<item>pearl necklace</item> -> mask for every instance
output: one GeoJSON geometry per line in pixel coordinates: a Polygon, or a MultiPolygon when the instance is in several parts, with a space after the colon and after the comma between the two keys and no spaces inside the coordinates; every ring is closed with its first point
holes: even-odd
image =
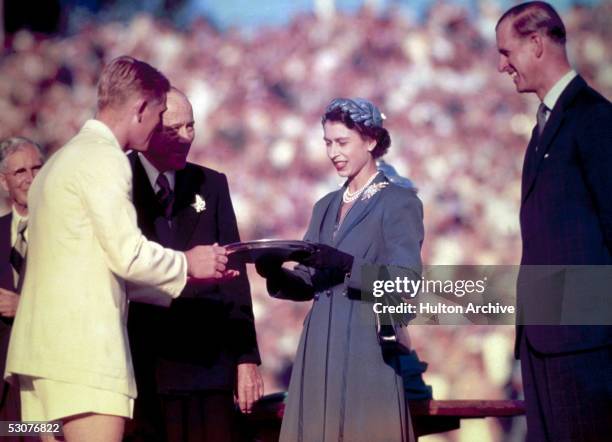
{"type": "Polygon", "coordinates": [[[372,182],[378,174],[380,172],[376,171],[367,181],[361,188],[354,192],[350,192],[348,187],[348,185],[343,194],[343,202],[348,204],[356,200],[362,193],[372,182]]]}

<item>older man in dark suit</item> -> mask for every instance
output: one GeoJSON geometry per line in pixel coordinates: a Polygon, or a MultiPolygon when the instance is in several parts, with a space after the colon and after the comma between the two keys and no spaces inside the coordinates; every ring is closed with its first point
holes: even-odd
{"type": "MultiPolygon", "coordinates": [[[[499,71],[510,74],[519,93],[536,93],[541,102],[537,114],[537,123],[526,151],[523,169],[520,218],[523,243],[522,266],[559,265],[612,265],[612,105],[570,68],[565,48],[566,34],[562,20],[549,4],[542,2],[530,2],[513,7],[500,18],[496,27],[499,58],[499,71]]],[[[608,325],[535,325],[549,322],[536,320],[517,328],[517,350],[521,360],[527,410],[528,441],[608,441],[612,430],[612,327],[608,325]]],[[[589,303],[592,295],[588,291],[567,290],[567,280],[560,286],[565,292],[531,293],[545,298],[554,318],[572,298],[579,297],[578,303],[589,303]]],[[[589,324],[588,318],[581,324],[589,324]]]]}
{"type": "MultiPolygon", "coordinates": [[[[22,137],[12,137],[0,142],[0,185],[8,194],[11,210],[8,214],[0,217],[0,373],[4,373],[6,356],[11,329],[12,319],[15,315],[19,301],[19,286],[25,269],[24,262],[27,245],[27,219],[28,215],[27,194],[31,183],[43,164],[43,155],[39,146],[34,142],[22,137]]],[[[0,384],[0,420],[21,420],[20,411],[19,388],[1,379],[0,384]]],[[[22,440],[22,438],[16,437],[8,440],[22,440]]]]}
{"type": "MultiPolygon", "coordinates": [[[[263,393],[263,385],[257,367],[260,362],[257,345],[248,279],[243,265],[240,277],[228,282],[205,286],[188,284],[182,295],[167,308],[136,303],[130,305],[128,325],[139,393],[131,439],[179,441],[231,441],[234,436],[234,391],[242,412],[249,412],[253,403],[263,393]]],[[[167,109],[162,118],[162,124],[149,142],[149,151],[129,156],[133,171],[134,203],[137,209],[138,223],[145,236],[182,251],[197,244],[225,244],[240,241],[226,176],[211,169],[185,162],[194,137],[194,123],[191,105],[183,93],[173,88],[167,96],[167,109]]]]}

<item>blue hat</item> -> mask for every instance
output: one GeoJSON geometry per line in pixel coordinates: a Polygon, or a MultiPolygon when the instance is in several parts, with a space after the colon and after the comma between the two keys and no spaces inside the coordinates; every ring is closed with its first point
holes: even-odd
{"type": "Polygon", "coordinates": [[[330,112],[339,107],[343,111],[348,113],[353,122],[362,124],[369,127],[382,127],[385,118],[378,108],[374,104],[367,100],[362,98],[356,98],[352,99],[344,98],[334,98],[326,109],[326,113],[330,112]]]}

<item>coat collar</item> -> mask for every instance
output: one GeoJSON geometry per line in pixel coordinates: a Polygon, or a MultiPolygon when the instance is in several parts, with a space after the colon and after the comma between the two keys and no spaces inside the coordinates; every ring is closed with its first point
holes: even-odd
{"type": "MultiPolygon", "coordinates": [[[[328,242],[337,247],[346,237],[350,231],[370,213],[380,199],[380,195],[384,192],[384,189],[365,199],[363,195],[357,199],[346,215],[335,236],[332,236],[342,201],[342,195],[345,191],[346,185],[340,189],[333,193],[323,213],[319,235],[321,240],[328,242]]],[[[388,178],[380,171],[372,183],[374,185],[385,182],[389,182],[388,178]]]]}
{"type": "Polygon", "coordinates": [[[106,124],[99,120],[95,119],[88,119],[85,123],[80,131],[87,132],[93,132],[97,136],[104,139],[114,146],[123,151],[123,149],[116,137],[110,128],[106,124]]]}

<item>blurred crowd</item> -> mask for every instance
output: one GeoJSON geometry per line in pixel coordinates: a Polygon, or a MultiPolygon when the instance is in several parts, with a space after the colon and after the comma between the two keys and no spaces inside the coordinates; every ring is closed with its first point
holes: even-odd
{"type": "MultiPolygon", "coordinates": [[[[387,117],[385,122],[393,142],[386,160],[416,185],[425,208],[426,237],[422,256],[426,264],[517,264],[520,259],[520,236],[518,226],[520,174],[525,146],[535,123],[536,98],[517,95],[510,77],[497,73],[494,25],[502,10],[484,1],[475,16],[456,6],[441,2],[432,7],[426,20],[418,24],[394,10],[377,13],[364,9],[355,15],[338,14],[332,17],[298,16],[287,27],[264,29],[246,37],[237,30],[218,31],[201,19],[186,30],[142,14],[125,23],[83,23],[79,31],[69,36],[44,37],[21,30],[9,39],[0,62],[0,138],[21,134],[39,142],[51,153],[65,143],[95,111],[95,87],[102,64],[119,55],[129,54],[155,65],[192,100],[196,119],[196,138],[189,160],[227,173],[243,241],[264,238],[301,239],[315,201],[341,184],[325,154],[320,118],[327,103],[336,96],[361,96],[376,102],[387,117]]],[[[466,327],[416,326],[412,328],[412,343],[429,368],[425,377],[438,399],[502,398],[520,387],[512,367],[513,327],[466,327]]],[[[273,300],[266,295],[264,281],[249,269],[267,393],[284,389],[307,304],[273,300]]],[[[593,8],[575,8],[562,15],[568,27],[570,57],[576,70],[610,99],[612,95],[612,3],[604,2],[593,8]]],[[[501,428],[482,420],[481,434],[498,441],[501,428]]],[[[469,440],[463,431],[454,440],[469,440]]]]}

